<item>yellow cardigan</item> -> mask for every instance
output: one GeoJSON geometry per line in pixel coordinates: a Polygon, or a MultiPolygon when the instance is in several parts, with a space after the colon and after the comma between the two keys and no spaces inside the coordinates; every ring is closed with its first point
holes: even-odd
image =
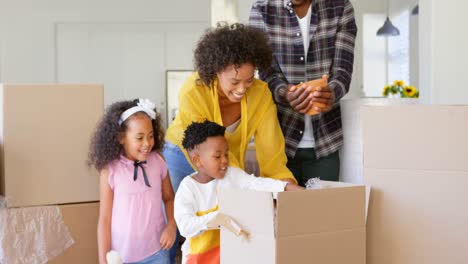
{"type": "MultiPolygon", "coordinates": [[[[260,172],[261,176],[277,179],[295,179],[292,174],[286,166],[287,160],[285,152],[285,141],[277,117],[277,110],[272,98],[271,93],[266,83],[255,78],[253,85],[248,88],[245,95],[241,101],[241,121],[240,126],[235,130],[240,129],[241,137],[234,137],[229,143],[230,149],[238,149],[237,153],[230,152],[230,166],[235,166],[244,169],[244,159],[249,140],[254,136],[257,160],[259,164],[260,172]],[[237,148],[230,147],[235,145],[237,148]]],[[[207,120],[223,125],[220,109],[217,90],[213,87],[217,87],[217,79],[211,88],[204,85],[199,78],[198,73],[193,73],[185,82],[179,94],[179,108],[178,114],[166,133],[166,140],[180,147],[190,163],[187,153],[182,146],[182,141],[185,129],[193,122],[200,122],[207,120]]]]}

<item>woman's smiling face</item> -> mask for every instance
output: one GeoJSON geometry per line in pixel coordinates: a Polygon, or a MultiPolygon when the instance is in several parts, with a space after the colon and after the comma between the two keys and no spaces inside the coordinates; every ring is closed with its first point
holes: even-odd
{"type": "Polygon", "coordinates": [[[231,65],[227,67],[221,72],[217,73],[218,81],[218,89],[230,102],[237,103],[241,101],[245,94],[248,88],[253,84],[254,80],[254,73],[255,69],[253,65],[249,63],[245,63],[237,67],[235,65],[231,65]]]}

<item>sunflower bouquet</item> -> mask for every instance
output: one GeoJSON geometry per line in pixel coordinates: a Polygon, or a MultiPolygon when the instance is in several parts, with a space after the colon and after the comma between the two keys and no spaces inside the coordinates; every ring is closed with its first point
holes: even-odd
{"type": "Polygon", "coordinates": [[[419,96],[419,90],[415,87],[411,85],[405,85],[404,81],[400,80],[395,80],[392,85],[386,85],[383,90],[382,95],[386,97],[391,97],[412,98],[418,98],[419,96]]]}

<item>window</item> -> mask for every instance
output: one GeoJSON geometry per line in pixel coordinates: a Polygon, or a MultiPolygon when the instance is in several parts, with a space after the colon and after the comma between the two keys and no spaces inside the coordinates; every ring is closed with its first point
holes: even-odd
{"type": "Polygon", "coordinates": [[[396,27],[400,30],[400,36],[394,37],[388,37],[388,82],[390,83],[396,80],[403,80],[407,85],[410,81],[410,76],[409,53],[410,49],[409,40],[409,22],[410,14],[409,10],[405,10],[400,14],[392,18],[392,21],[396,27]]]}

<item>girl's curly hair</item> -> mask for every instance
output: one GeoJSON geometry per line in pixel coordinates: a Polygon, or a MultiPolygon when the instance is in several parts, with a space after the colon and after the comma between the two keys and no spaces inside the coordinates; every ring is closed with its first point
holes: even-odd
{"type": "Polygon", "coordinates": [[[266,70],[270,66],[272,59],[272,50],[266,34],[262,31],[255,28],[238,23],[230,25],[226,24],[218,24],[217,28],[207,30],[198,43],[194,52],[194,62],[195,68],[199,75],[201,80],[208,86],[216,79],[217,74],[229,66],[233,65],[238,67],[245,63],[250,63],[260,71],[266,70]]]}
{"type": "MultiPolygon", "coordinates": [[[[122,113],[126,110],[137,105],[138,99],[130,101],[122,101],[114,103],[107,108],[104,115],[98,124],[91,139],[87,162],[89,166],[94,166],[99,172],[103,169],[111,162],[118,159],[123,150],[122,146],[119,142],[119,136],[127,130],[128,119],[119,126],[119,120],[122,113]]],[[[161,115],[154,109],[153,109],[156,113],[156,119],[151,120],[154,134],[154,144],[152,151],[156,150],[156,151],[161,152],[164,145],[164,131],[162,126],[161,115]]]]}

